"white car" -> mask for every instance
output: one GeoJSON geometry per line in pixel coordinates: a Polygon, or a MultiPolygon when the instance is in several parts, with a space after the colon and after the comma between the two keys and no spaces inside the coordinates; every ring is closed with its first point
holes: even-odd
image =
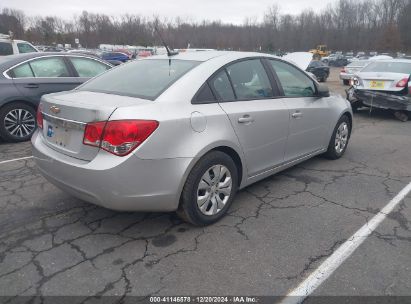
{"type": "Polygon", "coordinates": [[[390,60],[381,60],[372,62],[355,75],[353,80],[354,84],[352,88],[348,91],[348,97],[354,109],[363,106],[392,110],[396,113],[400,112],[408,116],[411,111],[411,83],[410,79],[411,71],[411,60],[403,59],[392,59],[390,60]]]}
{"type": "Polygon", "coordinates": [[[26,41],[22,40],[18,40],[14,39],[8,35],[0,34],[0,56],[4,56],[18,54],[25,53],[38,52],[38,51],[33,45],[26,41]]]}

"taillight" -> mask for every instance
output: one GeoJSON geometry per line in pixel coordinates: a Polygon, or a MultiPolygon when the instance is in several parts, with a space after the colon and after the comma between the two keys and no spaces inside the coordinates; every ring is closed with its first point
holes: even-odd
{"type": "Polygon", "coordinates": [[[85,130],[83,140],[83,144],[98,147],[100,147],[101,141],[103,134],[104,127],[106,124],[106,122],[94,122],[96,123],[91,123],[87,124],[85,130]]]}
{"type": "Polygon", "coordinates": [[[396,84],[396,87],[400,88],[404,88],[407,87],[409,79],[410,78],[405,78],[401,80],[396,84]]]}
{"type": "Polygon", "coordinates": [[[39,104],[39,105],[37,109],[36,117],[37,125],[39,128],[43,129],[43,121],[42,108],[42,104],[39,104]]]}
{"type": "Polygon", "coordinates": [[[83,144],[99,147],[115,155],[124,156],[128,154],[136,148],[148,138],[157,128],[159,124],[157,121],[147,120],[123,120],[119,121],[114,121],[90,123],[86,125],[83,142],[83,144]]]}

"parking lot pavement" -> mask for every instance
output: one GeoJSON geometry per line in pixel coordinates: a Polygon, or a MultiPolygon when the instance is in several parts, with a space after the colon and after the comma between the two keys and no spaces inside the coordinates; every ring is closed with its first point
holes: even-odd
{"type": "MultiPolygon", "coordinates": [[[[354,116],[355,130],[346,154],[341,160],[331,161],[317,157],[247,188],[239,193],[227,217],[211,227],[197,228],[182,222],[173,214],[151,213],[123,213],[111,211],[82,202],[62,192],[44,180],[39,174],[32,159],[0,164],[0,295],[12,297],[18,295],[80,295],[89,297],[108,295],[284,295],[300,283],[343,243],[393,198],[411,179],[411,122],[402,123],[381,112],[362,111],[354,116]]],[[[408,196],[378,228],[314,294],[321,295],[411,295],[411,283],[409,272],[411,267],[410,240],[411,201],[408,196]]],[[[30,156],[30,144],[0,144],[1,160],[30,156]]],[[[336,79],[337,69],[328,82],[333,91],[344,92],[336,79]]],[[[82,302],[82,297],[71,300],[82,302]]]]}

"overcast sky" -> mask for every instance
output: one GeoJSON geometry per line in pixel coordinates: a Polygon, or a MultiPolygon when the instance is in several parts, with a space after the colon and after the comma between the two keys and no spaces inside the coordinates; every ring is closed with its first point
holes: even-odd
{"type": "Polygon", "coordinates": [[[204,19],[211,20],[220,20],[226,23],[234,23],[239,24],[243,23],[246,17],[257,18],[257,20],[262,20],[263,13],[268,7],[277,2],[279,4],[282,13],[297,14],[304,10],[311,8],[317,11],[325,8],[327,4],[335,2],[338,0],[238,0],[0,0],[0,8],[7,7],[23,10],[28,15],[53,15],[60,16],[66,19],[79,14],[84,10],[96,13],[103,13],[117,16],[127,13],[148,16],[157,15],[161,17],[174,18],[178,16],[191,18],[194,21],[200,21],[204,19]]]}

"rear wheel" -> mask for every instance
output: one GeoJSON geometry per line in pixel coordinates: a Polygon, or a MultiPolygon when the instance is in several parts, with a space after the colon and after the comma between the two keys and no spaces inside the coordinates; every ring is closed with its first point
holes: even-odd
{"type": "Polygon", "coordinates": [[[180,217],[184,220],[198,226],[203,226],[211,224],[217,221],[223,217],[231,204],[238,189],[238,175],[236,166],[231,157],[224,153],[219,151],[213,151],[201,158],[191,171],[188,177],[182,192],[179,210],[177,212],[180,217]]]}
{"type": "Polygon", "coordinates": [[[29,140],[34,132],[36,127],[36,114],[34,108],[26,104],[20,102],[17,102],[6,105],[0,109],[0,135],[5,141],[12,142],[20,142],[29,140]]]}
{"type": "Polygon", "coordinates": [[[350,81],[346,79],[344,79],[343,82],[344,85],[346,86],[350,85],[350,81]]]}
{"type": "Polygon", "coordinates": [[[350,120],[346,114],[340,118],[335,128],[332,136],[330,140],[327,152],[323,155],[326,157],[333,160],[338,159],[345,153],[350,138],[351,132],[351,128],[352,128],[350,120]]]}

